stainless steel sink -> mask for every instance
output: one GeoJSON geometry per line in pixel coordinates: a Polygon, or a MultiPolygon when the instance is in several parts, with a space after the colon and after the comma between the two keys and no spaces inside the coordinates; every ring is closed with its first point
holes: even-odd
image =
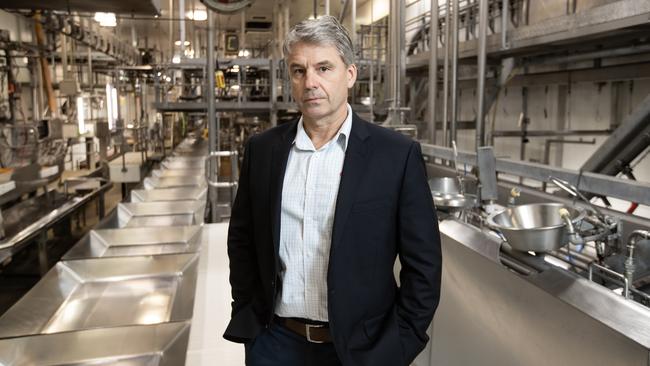
{"type": "Polygon", "coordinates": [[[0,338],[47,333],[54,333],[105,327],[154,324],[191,319],[196,284],[198,253],[153,256],[106,258],[60,261],[21,299],[0,318],[0,338]]]}
{"type": "MultiPolygon", "coordinates": [[[[203,223],[204,212],[206,203],[199,201],[175,201],[171,202],[144,202],[122,203],[118,204],[117,211],[117,226],[112,228],[134,227],[171,226],[194,225],[203,223]]],[[[98,227],[101,228],[109,228],[107,227],[98,227]]]]}
{"type": "Polygon", "coordinates": [[[176,177],[148,177],[144,179],[143,184],[144,188],[148,190],[152,189],[161,188],[195,187],[203,187],[207,186],[205,176],[178,176],[176,177]]]}
{"type": "Polygon", "coordinates": [[[206,201],[207,188],[203,187],[181,187],[179,188],[155,189],[148,190],[140,189],[131,191],[131,202],[142,202],[165,201],[178,201],[189,200],[206,201]]]}
{"type": "Polygon", "coordinates": [[[154,169],[151,174],[152,177],[164,178],[171,177],[175,177],[198,176],[205,176],[205,171],[202,167],[201,169],[197,168],[198,169],[154,169]]]}
{"type": "Polygon", "coordinates": [[[15,366],[38,365],[49,365],[100,366],[104,365],[121,366],[176,366],[185,364],[190,326],[189,322],[175,322],[162,324],[142,326],[131,326],[68,332],[56,334],[39,335],[0,340],[0,365],[15,366]]]}
{"type": "Polygon", "coordinates": [[[63,256],[63,260],[103,257],[130,256],[197,252],[199,248],[202,230],[202,226],[194,225],[193,226],[150,228],[134,228],[114,229],[92,230],[87,234],[63,256]]]}

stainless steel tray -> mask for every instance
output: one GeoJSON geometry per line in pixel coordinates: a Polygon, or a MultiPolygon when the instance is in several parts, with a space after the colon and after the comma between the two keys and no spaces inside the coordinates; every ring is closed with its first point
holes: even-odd
{"type": "Polygon", "coordinates": [[[58,262],[30,291],[0,318],[0,338],[47,333],[53,333],[105,327],[154,324],[191,319],[192,315],[197,273],[198,253],[168,255],[89,259],[58,262]]]}
{"type": "Polygon", "coordinates": [[[181,187],[179,188],[155,189],[148,190],[140,189],[131,191],[131,202],[143,202],[166,201],[177,201],[190,200],[205,201],[207,196],[207,187],[181,187]]]}
{"type": "Polygon", "coordinates": [[[38,365],[50,365],[99,366],[103,365],[122,366],[170,366],[185,365],[190,326],[189,322],[175,322],[155,325],[119,327],[70,332],[57,334],[40,335],[0,340],[0,365],[15,366],[38,365]]]}
{"type": "Polygon", "coordinates": [[[163,161],[161,164],[163,168],[168,169],[197,169],[204,168],[205,164],[203,160],[195,161],[163,161]]]}
{"type": "Polygon", "coordinates": [[[148,177],[144,179],[143,184],[144,188],[148,190],[152,189],[161,188],[195,187],[203,187],[207,186],[205,176],[184,176],[182,177],[166,177],[162,178],[152,177],[148,177]]]}
{"type": "Polygon", "coordinates": [[[197,252],[199,249],[202,230],[202,226],[194,225],[192,226],[152,228],[135,228],[92,230],[87,234],[63,256],[62,260],[103,257],[152,255],[159,254],[186,253],[197,252]]]}
{"type": "Polygon", "coordinates": [[[117,227],[99,227],[102,228],[144,227],[195,225],[203,223],[204,213],[206,203],[201,201],[175,201],[171,202],[142,202],[122,203],[118,204],[117,211],[117,227]]]}
{"type": "Polygon", "coordinates": [[[205,171],[203,168],[199,169],[154,169],[151,174],[152,177],[164,178],[169,177],[175,177],[198,176],[205,176],[205,171]]]}

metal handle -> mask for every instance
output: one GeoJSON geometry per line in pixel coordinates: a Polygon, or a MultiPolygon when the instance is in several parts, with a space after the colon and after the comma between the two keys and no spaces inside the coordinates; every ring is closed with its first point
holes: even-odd
{"type": "MultiPolygon", "coordinates": [[[[629,300],[629,282],[627,278],[622,274],[621,274],[603,266],[593,262],[589,264],[589,270],[588,277],[589,281],[593,281],[593,266],[608,274],[614,277],[621,279],[624,283],[624,297],[629,300]]],[[[601,279],[605,277],[601,275],[601,279]]]]}

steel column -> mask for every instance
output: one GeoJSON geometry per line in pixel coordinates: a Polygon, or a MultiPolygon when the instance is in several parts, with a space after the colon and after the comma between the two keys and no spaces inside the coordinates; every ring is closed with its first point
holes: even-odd
{"type": "Polygon", "coordinates": [[[438,27],[439,9],[438,0],[431,0],[430,22],[429,35],[429,47],[431,54],[429,61],[429,85],[428,96],[429,118],[428,125],[430,142],[435,145],[436,141],[436,109],[437,87],[438,49],[438,27]]]}
{"type": "Polygon", "coordinates": [[[444,60],[443,91],[444,89],[443,102],[443,125],[442,132],[443,130],[442,146],[448,146],[448,134],[449,108],[449,72],[450,64],[449,66],[450,59],[449,54],[450,50],[449,46],[451,38],[450,35],[450,2],[453,0],[446,0],[445,28],[444,29],[445,36],[444,47],[445,53],[444,60]]]}
{"type": "Polygon", "coordinates": [[[453,0],[452,23],[453,30],[452,31],[452,71],[451,100],[452,107],[451,114],[450,139],[452,141],[456,141],[457,135],[456,125],[458,117],[458,72],[459,50],[459,0],[453,0]]]}
{"type": "MultiPolygon", "coordinates": [[[[479,5],[479,34],[477,68],[478,66],[477,87],[477,107],[476,118],[477,122],[476,127],[476,133],[475,148],[477,149],[485,145],[485,111],[485,93],[486,83],[485,85],[486,67],[487,37],[488,15],[488,0],[480,0],[479,5]]],[[[454,132],[456,126],[454,122],[454,132]]]]}

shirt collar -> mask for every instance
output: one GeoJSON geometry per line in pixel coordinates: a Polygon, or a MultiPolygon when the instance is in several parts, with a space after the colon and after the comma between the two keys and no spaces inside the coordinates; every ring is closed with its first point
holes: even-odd
{"type": "MultiPolygon", "coordinates": [[[[352,123],[352,113],[351,106],[347,103],[347,116],[336,135],[326,144],[326,146],[332,142],[330,141],[341,141],[344,151],[348,150],[347,149],[352,123]]],[[[311,140],[304,129],[303,118],[301,115],[298,123],[296,136],[293,142],[298,149],[303,150],[316,151],[311,140]]]]}

